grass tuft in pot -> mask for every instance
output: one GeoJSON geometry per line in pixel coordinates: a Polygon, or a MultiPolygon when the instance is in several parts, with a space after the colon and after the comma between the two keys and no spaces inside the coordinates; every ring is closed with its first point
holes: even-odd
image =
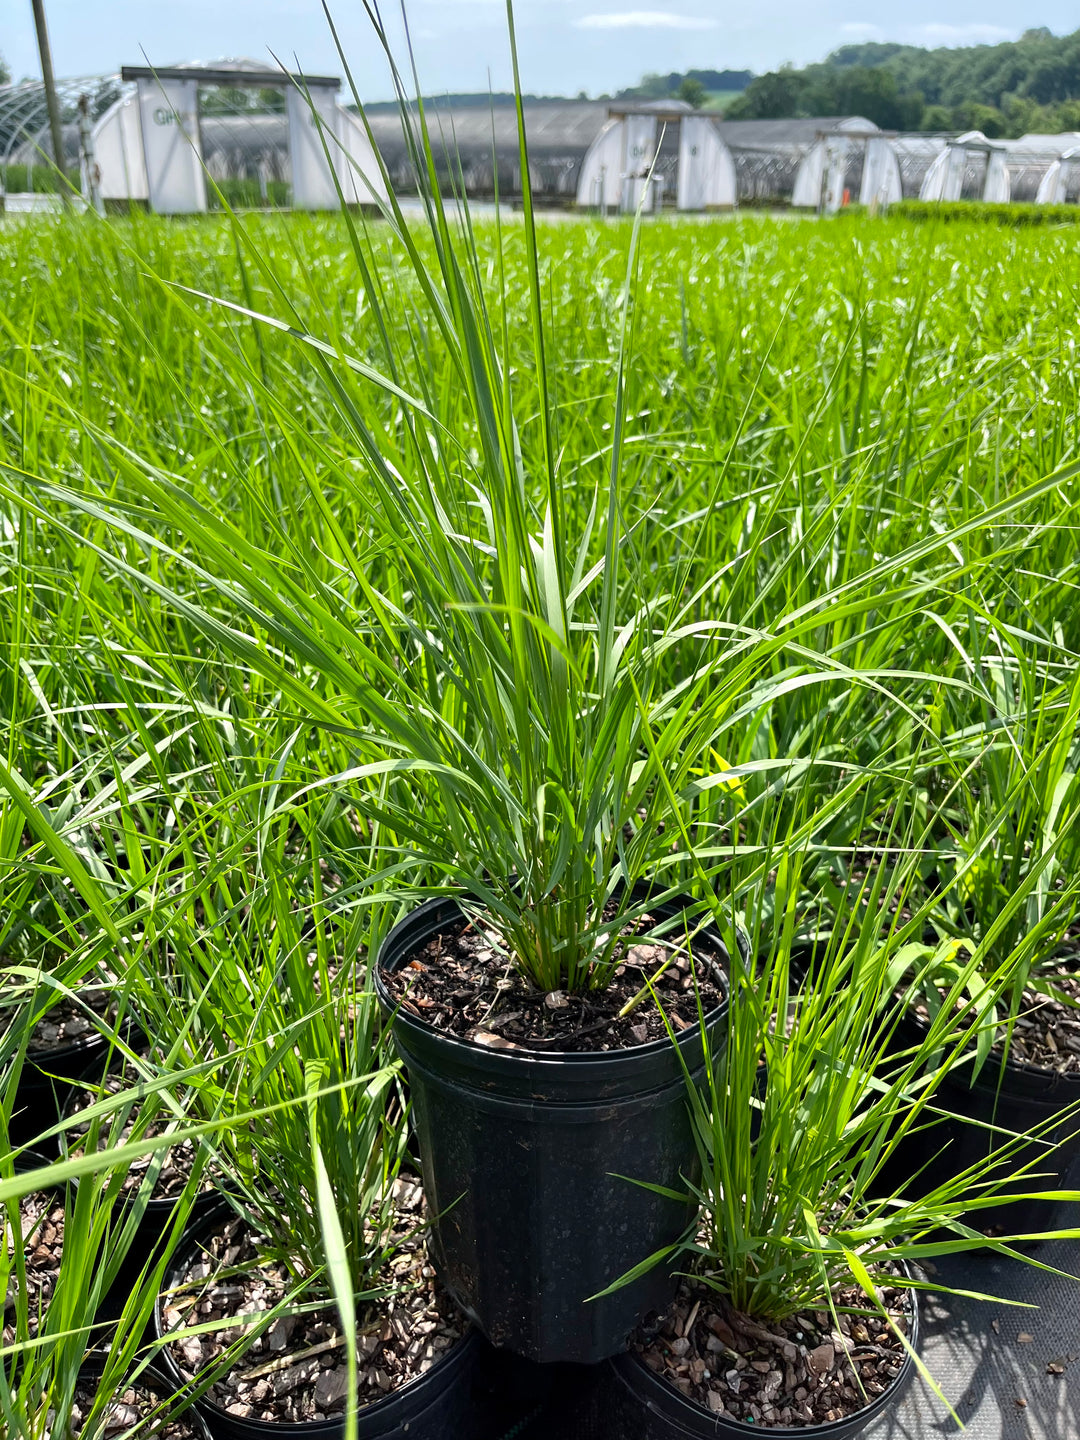
{"type": "MultiPolygon", "coordinates": [[[[107,1153],[94,1157],[98,1169],[81,1174],[77,1185],[65,1187],[66,1174],[59,1165],[42,1167],[30,1152],[14,1157],[5,1145],[0,1177],[6,1191],[0,1243],[0,1286],[5,1292],[4,1343],[0,1350],[0,1428],[9,1440],[99,1440],[118,1433],[118,1399],[144,1371],[149,1358],[141,1349],[167,1261],[168,1248],[181,1233],[196,1190],[197,1175],[174,1201],[165,1247],[153,1261],[137,1251],[137,1226],[131,1212],[147,1202],[152,1182],[147,1177],[132,1201],[124,1195],[124,1165],[112,1166],[107,1153]],[[25,1222],[38,1211],[37,1196],[51,1195],[52,1203],[30,1229],[25,1222]],[[42,1224],[63,1213],[48,1246],[43,1244],[42,1224]],[[122,1271],[131,1279],[127,1293],[118,1294],[112,1283],[122,1271]]],[[[185,1408],[158,1374],[154,1383],[157,1397],[140,1416],[179,1415],[185,1408]]],[[[205,1440],[198,1420],[189,1427],[176,1429],[176,1440],[205,1440]]]]}
{"type": "MultiPolygon", "coordinates": [[[[967,989],[973,966],[959,975],[921,1043],[897,1053],[894,1034],[903,1003],[895,994],[894,940],[863,922],[868,907],[895,915],[909,898],[916,855],[900,866],[873,871],[836,921],[832,938],[804,984],[791,968],[790,948],[796,925],[798,886],[790,891],[784,928],[770,954],[738,970],[724,1062],[707,1093],[689,1087],[704,1178],[691,1192],[700,1207],[700,1228],[683,1254],[684,1277],[679,1298],[667,1313],[651,1317],[635,1335],[631,1355],[615,1362],[630,1436],[685,1434],[679,1429],[641,1430],[640,1407],[656,1394],[657,1377],[701,1415],[700,1434],[746,1434],[771,1427],[783,1434],[812,1425],[835,1425],[827,1434],[852,1435],[897,1397],[904,1376],[920,1363],[914,1345],[917,1291],[929,1287],[916,1267],[934,1256],[988,1249],[1039,1265],[1015,1245],[1045,1236],[1029,1234],[987,1239],[964,1219],[1009,1198],[1040,1194],[1039,1177],[1025,1150],[1025,1137],[1005,1138],[991,1153],[929,1185],[918,1199],[896,1199],[882,1175],[905,1140],[919,1134],[921,1157],[932,1151],[942,1108],[940,1087],[952,1069],[970,1062],[970,1043],[991,1020],[996,991],[986,986],[976,1003],[967,989]]],[[[1008,969],[997,976],[998,995],[1008,986],[1008,969]]],[[[1080,1230],[1054,1232],[1075,1239],[1080,1230]]]]}
{"type": "MultiPolygon", "coordinates": [[[[217,1160],[230,1181],[230,1204],[199,1217],[173,1261],[159,1310],[159,1329],[168,1363],[189,1381],[214,1375],[202,1405],[217,1425],[309,1424],[336,1427],[346,1424],[351,1397],[363,1408],[398,1400],[442,1358],[463,1345],[467,1323],[432,1282],[419,1183],[402,1172],[408,1128],[397,1073],[365,967],[338,946],[349,931],[319,892],[321,852],[282,854],[269,828],[259,858],[250,845],[240,846],[253,870],[249,904],[214,916],[198,939],[170,921],[169,906],[158,907],[156,926],[169,940],[173,978],[146,1001],[153,1029],[180,1034],[185,1015],[192,1037],[210,1037],[223,1063],[200,1071],[189,1081],[188,1111],[212,1130],[217,1160]],[[314,876],[312,913],[298,907],[306,878],[314,876]],[[287,1392],[273,1377],[289,1367],[296,1384],[287,1392]],[[257,1313],[265,1301],[277,1311],[272,1328],[257,1313]]],[[[466,1359],[452,1365],[447,1387],[464,1382],[466,1359]]],[[[391,1413],[386,1434],[401,1420],[391,1413]]]]}

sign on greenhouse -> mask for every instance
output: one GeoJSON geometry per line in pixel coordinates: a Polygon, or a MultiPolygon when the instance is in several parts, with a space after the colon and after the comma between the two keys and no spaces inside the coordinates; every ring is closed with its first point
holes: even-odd
{"type": "Polygon", "coordinates": [[[139,112],[151,209],[159,213],[172,214],[207,211],[207,198],[199,135],[197,82],[193,79],[167,78],[159,75],[138,79],[139,112]]]}

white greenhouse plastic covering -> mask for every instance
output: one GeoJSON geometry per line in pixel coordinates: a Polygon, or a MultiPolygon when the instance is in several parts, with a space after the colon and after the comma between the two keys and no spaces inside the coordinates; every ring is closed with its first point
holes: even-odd
{"type": "Polygon", "coordinates": [[[927,171],[920,190],[920,199],[930,201],[958,201],[962,199],[980,199],[988,203],[1007,203],[1011,196],[1005,142],[991,141],[979,131],[970,131],[947,141],[927,171]]]}
{"type": "Polygon", "coordinates": [[[577,202],[580,207],[634,213],[640,205],[647,213],[660,207],[665,194],[673,191],[678,210],[702,210],[733,207],[737,200],[735,164],[721,136],[717,120],[678,102],[657,102],[633,106],[612,106],[610,116],[586,152],[578,177],[577,202]],[[665,165],[665,151],[677,142],[676,152],[665,165]]]}
{"type": "Polygon", "coordinates": [[[203,125],[216,136],[233,131],[233,147],[259,154],[255,163],[262,178],[273,166],[264,152],[267,128],[275,132],[276,147],[280,149],[282,120],[286,123],[293,205],[297,208],[335,208],[339,202],[338,185],[349,202],[387,198],[375,156],[361,122],[336,102],[340,81],[331,77],[292,77],[241,62],[222,62],[215,66],[180,66],[156,70],[124,69],[123,78],[137,82],[137,100],[126,94],[101,116],[91,133],[103,199],[148,200],[152,211],[175,214],[207,210],[206,168],[219,180],[221,167],[204,163],[203,125]],[[285,117],[270,115],[200,117],[198,93],[202,84],[277,90],[284,93],[285,117]]]}
{"type": "MultiPolygon", "coordinates": [[[[732,121],[678,101],[628,102],[525,100],[522,104],[529,147],[529,180],[538,201],[620,213],[669,209],[705,212],[744,204],[791,205],[829,214],[850,202],[881,209],[904,197],[940,201],[1033,201],[1040,204],[1080,203],[1080,133],[1030,134],[1003,142],[974,131],[957,136],[883,132],[862,116],[732,121]]],[[[334,208],[340,189],[351,203],[385,198],[379,158],[399,194],[415,189],[410,144],[397,106],[379,103],[367,109],[366,121],[337,102],[340,83],[335,77],[305,77],[311,107],[289,76],[251,61],[219,61],[58,82],[65,168],[81,167],[83,196],[109,201],[140,202],[167,213],[200,212],[214,201],[211,181],[257,180],[260,198],[305,208],[334,208]]],[[[478,106],[467,98],[426,104],[441,180],[475,198],[520,196],[522,181],[515,106],[498,102],[478,106]]],[[[51,166],[51,144],[42,83],[0,86],[0,189],[38,191],[51,166]]],[[[6,197],[8,210],[29,209],[34,195],[6,197]]]]}
{"type": "Polygon", "coordinates": [[[1064,204],[1071,200],[1076,201],[1080,196],[1080,145],[1064,152],[1048,166],[1040,182],[1036,195],[1036,203],[1056,205],[1064,204]]]}
{"type": "Polygon", "coordinates": [[[737,180],[733,157],[720,137],[715,125],[707,116],[690,115],[680,121],[676,208],[680,210],[695,211],[734,206],[737,193],[737,180]]]}
{"type": "Polygon", "coordinates": [[[800,162],[792,192],[792,206],[817,209],[827,214],[836,213],[847,200],[857,199],[860,204],[875,208],[884,207],[901,199],[903,195],[899,164],[892,137],[882,132],[871,122],[854,117],[838,123],[830,132],[821,134],[800,162]]]}

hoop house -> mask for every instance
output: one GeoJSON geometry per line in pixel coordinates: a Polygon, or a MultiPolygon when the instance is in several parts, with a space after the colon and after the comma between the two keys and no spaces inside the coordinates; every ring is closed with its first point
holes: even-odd
{"type": "MultiPolygon", "coordinates": [[[[801,119],[728,121],[716,125],[720,137],[732,155],[737,177],[737,193],[739,202],[806,205],[816,208],[820,202],[820,193],[827,165],[823,164],[815,194],[812,173],[808,171],[796,195],[800,171],[811,152],[827,136],[842,135],[846,132],[877,133],[877,127],[864,116],[844,116],[801,119]]],[[[859,146],[857,154],[848,155],[845,148],[843,163],[846,177],[848,161],[852,161],[856,189],[861,181],[862,150],[859,146]]],[[[830,162],[835,176],[840,164],[839,154],[830,162]]],[[[847,186],[845,180],[840,186],[840,194],[847,186]]]]}
{"type": "Polygon", "coordinates": [[[1005,144],[988,140],[982,132],[970,131],[947,141],[926,172],[921,185],[919,198],[925,201],[981,200],[990,203],[1007,203],[1010,199],[1010,181],[1005,144]]]}
{"type": "Polygon", "coordinates": [[[669,196],[680,210],[701,210],[734,206],[737,198],[734,162],[719,133],[719,124],[711,117],[697,114],[683,101],[657,101],[634,105],[610,106],[608,120],[591,145],[583,161],[577,185],[577,202],[580,207],[633,213],[641,203],[647,212],[660,208],[669,196]]]}
{"type": "MultiPolygon", "coordinates": [[[[470,198],[493,199],[497,191],[504,200],[521,196],[522,182],[515,106],[501,102],[490,104],[479,105],[441,102],[425,103],[425,113],[432,135],[436,164],[444,187],[462,187],[470,198]]],[[[578,192],[582,163],[608,120],[608,106],[601,102],[524,101],[523,108],[529,151],[530,180],[536,199],[549,202],[572,200],[578,192]]],[[[397,193],[414,193],[417,183],[397,103],[380,103],[364,107],[376,144],[397,193]]]]}
{"type": "MultiPolygon", "coordinates": [[[[36,190],[51,191],[55,188],[52,148],[44,86],[41,81],[27,81],[19,84],[0,86],[0,193],[17,193],[36,190]]],[[[80,99],[85,95],[90,119],[94,120],[110,107],[120,90],[119,75],[108,75],[61,80],[57,82],[63,149],[62,165],[71,178],[81,159],[78,116],[80,99]]]]}
{"type": "Polygon", "coordinates": [[[1040,183],[1035,199],[1038,204],[1062,204],[1080,202],[1080,146],[1075,146],[1066,151],[1049,166],[1040,183]]]}
{"type": "Polygon", "coordinates": [[[944,136],[913,133],[896,135],[891,144],[896,157],[900,176],[902,199],[919,199],[924,179],[937,158],[945,149],[948,140],[944,136]]]}
{"type": "Polygon", "coordinates": [[[1067,132],[1059,134],[1029,134],[1007,142],[1007,161],[1010,177],[1011,195],[1014,200],[1041,203],[1066,203],[1065,197],[1075,194],[1075,185],[1071,179],[1071,163],[1065,163],[1069,152],[1080,148],[1080,132],[1067,132]],[[1058,183],[1064,174],[1064,188],[1058,183]],[[1061,199],[1051,198],[1060,194],[1061,199]]]}
{"type": "Polygon", "coordinates": [[[837,128],[821,135],[803,158],[796,174],[791,200],[793,207],[812,208],[831,214],[841,209],[846,194],[850,198],[856,196],[861,205],[886,207],[902,197],[901,177],[892,137],[871,124],[867,130],[856,130],[854,121],[845,121],[837,128]]]}

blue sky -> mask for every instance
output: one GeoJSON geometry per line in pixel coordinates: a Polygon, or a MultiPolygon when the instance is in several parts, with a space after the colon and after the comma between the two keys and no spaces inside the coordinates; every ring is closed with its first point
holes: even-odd
{"type": "MultiPolygon", "coordinates": [[[[1015,38],[1028,26],[1043,25],[1064,34],[1080,23],[1080,16],[1066,0],[1048,0],[1035,14],[1016,0],[911,0],[899,9],[862,0],[769,0],[764,5],[721,4],[714,0],[518,0],[515,6],[525,89],[545,93],[598,93],[636,82],[644,72],[700,67],[769,69],[785,61],[805,64],[854,39],[885,39],[932,45],[961,45],[1015,38]]],[[[141,48],[154,64],[242,55],[269,60],[269,50],[290,61],[295,54],[311,73],[340,71],[318,0],[46,0],[56,71],[61,76],[96,74],[141,61],[141,48]]],[[[429,91],[486,89],[508,88],[504,0],[408,0],[408,11],[424,88],[429,91]]],[[[385,65],[375,49],[360,0],[334,0],[331,6],[364,99],[389,96],[385,65]]],[[[0,0],[0,50],[16,76],[38,73],[30,0],[0,0]]],[[[384,10],[399,33],[397,0],[385,0],[384,10]]]]}

